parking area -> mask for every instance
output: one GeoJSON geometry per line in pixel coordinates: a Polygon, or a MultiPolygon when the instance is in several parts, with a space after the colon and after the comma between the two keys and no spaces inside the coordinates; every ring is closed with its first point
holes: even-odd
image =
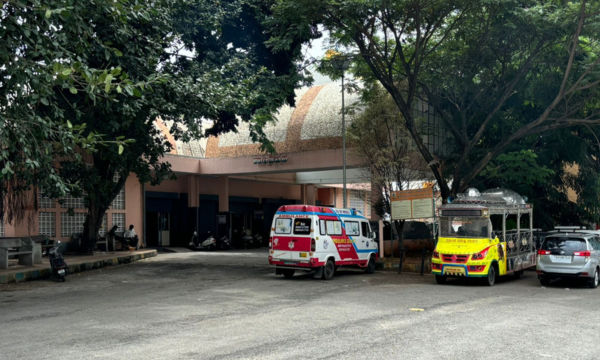
{"type": "Polygon", "coordinates": [[[522,280],[505,279],[492,287],[464,280],[449,281],[447,285],[436,285],[433,277],[382,271],[370,276],[355,270],[341,270],[332,281],[314,280],[311,276],[301,275],[289,280],[276,275],[266,262],[266,249],[168,254],[130,264],[111,267],[70,276],[65,284],[42,281],[8,285],[0,288],[0,338],[1,358],[12,359],[50,358],[205,359],[277,359],[310,358],[318,359],[429,358],[449,359],[466,358],[514,359],[535,358],[595,359],[599,350],[600,318],[598,307],[600,291],[562,282],[541,288],[534,272],[528,272],[522,280]]]}

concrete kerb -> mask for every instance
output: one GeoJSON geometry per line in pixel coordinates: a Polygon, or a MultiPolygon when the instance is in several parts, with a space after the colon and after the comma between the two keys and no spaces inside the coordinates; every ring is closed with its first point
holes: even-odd
{"type": "MultiPolygon", "coordinates": [[[[148,250],[139,253],[131,254],[126,253],[120,254],[107,254],[103,256],[114,255],[109,257],[101,259],[94,259],[91,255],[89,261],[78,262],[78,261],[70,263],[68,258],[66,259],[69,269],[70,274],[96,269],[108,266],[130,263],[139,260],[157,256],[157,250],[148,250]]],[[[16,269],[12,272],[0,274],[0,284],[5,284],[13,282],[18,282],[51,278],[52,273],[49,264],[43,264],[45,268],[32,268],[16,269]]]]}

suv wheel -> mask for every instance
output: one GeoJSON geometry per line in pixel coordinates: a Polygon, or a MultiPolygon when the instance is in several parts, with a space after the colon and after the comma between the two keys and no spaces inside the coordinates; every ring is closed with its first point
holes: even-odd
{"type": "Polygon", "coordinates": [[[589,286],[594,289],[598,287],[599,281],[599,273],[597,268],[594,273],[594,274],[593,278],[589,280],[589,286]]]}

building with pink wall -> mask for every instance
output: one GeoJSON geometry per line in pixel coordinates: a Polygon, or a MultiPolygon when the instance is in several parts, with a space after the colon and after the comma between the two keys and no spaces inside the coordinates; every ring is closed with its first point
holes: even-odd
{"type": "MultiPolygon", "coordinates": [[[[265,132],[276,148],[276,155],[265,155],[251,139],[248,123],[241,123],[235,133],[184,143],[166,135],[174,148],[164,159],[172,167],[177,179],[164,181],[159,185],[141,184],[133,174],[128,178],[124,189],[107,212],[101,233],[117,224],[121,230],[130,223],[134,225],[138,234],[146,240],[149,246],[185,246],[196,228],[200,234],[208,232],[224,232],[217,223],[217,215],[227,215],[229,231],[234,227],[244,227],[255,233],[267,233],[272,216],[279,206],[298,203],[341,207],[345,195],[349,205],[372,217],[370,204],[370,179],[364,160],[356,156],[352,150],[347,151],[347,174],[348,192],[344,195],[342,189],[342,161],[341,88],[339,84],[330,84],[296,90],[296,107],[283,106],[276,115],[277,122],[266,126],[265,132]]],[[[82,199],[68,198],[63,206],[56,201],[41,197],[39,211],[22,224],[0,224],[0,236],[36,235],[43,234],[66,241],[72,233],[81,232],[85,215],[82,199]],[[69,215],[68,208],[72,208],[74,213],[69,215]]],[[[352,105],[358,101],[357,94],[346,94],[346,105],[352,105]]],[[[158,119],[157,126],[167,135],[170,124],[158,119]]],[[[353,115],[346,116],[347,127],[353,121],[353,115]]]]}

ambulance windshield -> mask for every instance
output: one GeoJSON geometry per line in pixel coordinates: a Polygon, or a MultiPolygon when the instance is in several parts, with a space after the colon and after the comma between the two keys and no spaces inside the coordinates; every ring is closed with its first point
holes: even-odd
{"type": "Polygon", "coordinates": [[[440,217],[440,237],[473,238],[489,238],[489,220],[486,218],[443,217],[440,217]]]}

